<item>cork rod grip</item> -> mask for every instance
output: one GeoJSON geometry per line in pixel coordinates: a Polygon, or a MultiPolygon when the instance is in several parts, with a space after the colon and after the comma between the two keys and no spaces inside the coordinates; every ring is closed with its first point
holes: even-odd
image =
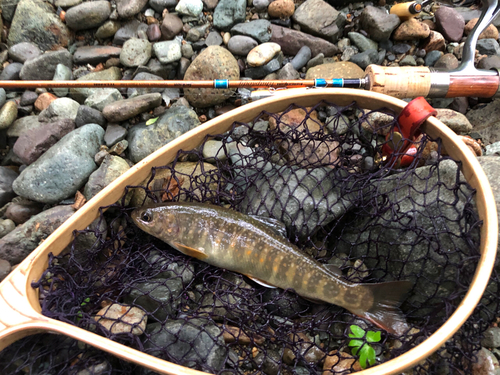
{"type": "Polygon", "coordinates": [[[366,69],[366,73],[369,80],[369,90],[399,98],[412,98],[420,96],[428,96],[431,85],[431,74],[428,67],[385,67],[374,65],[369,65],[366,69]]]}

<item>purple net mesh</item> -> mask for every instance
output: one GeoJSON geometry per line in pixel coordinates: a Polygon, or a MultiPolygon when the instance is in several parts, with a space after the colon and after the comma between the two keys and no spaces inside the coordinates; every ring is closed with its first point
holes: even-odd
{"type": "MultiPolygon", "coordinates": [[[[235,122],[229,132],[208,136],[198,149],[179,152],[171,165],[155,168],[143,186],[129,186],[127,196],[109,208],[86,230],[75,233],[75,239],[64,254],[50,257],[48,269],[33,287],[39,289],[43,315],[77,326],[176,364],[216,374],[348,374],[360,369],[357,355],[352,355],[352,324],[366,331],[381,332],[381,341],[368,343],[375,350],[375,365],[392,359],[421,343],[447,320],[466,294],[478,260],[480,223],[473,204],[474,190],[465,182],[457,163],[445,156],[440,140],[431,140],[424,136],[415,143],[418,152],[410,167],[399,169],[383,160],[381,149],[389,130],[398,126],[390,110],[366,111],[354,103],[345,107],[323,102],[310,109],[295,105],[280,114],[263,112],[250,123],[235,122]],[[389,334],[338,306],[308,302],[290,290],[264,288],[240,274],[217,268],[184,255],[137,228],[129,217],[133,206],[172,200],[206,202],[231,208],[247,214],[277,219],[285,225],[287,238],[311,258],[339,266],[346,281],[369,283],[410,279],[414,285],[401,307],[410,329],[400,336],[389,334]]],[[[72,339],[47,333],[27,337],[6,348],[0,355],[0,366],[9,374],[149,374],[153,372],[72,339]]],[[[495,271],[487,290],[471,318],[439,351],[412,369],[412,374],[470,374],[482,335],[498,315],[498,279],[495,271]]],[[[367,344],[367,334],[357,338],[367,344]]]]}

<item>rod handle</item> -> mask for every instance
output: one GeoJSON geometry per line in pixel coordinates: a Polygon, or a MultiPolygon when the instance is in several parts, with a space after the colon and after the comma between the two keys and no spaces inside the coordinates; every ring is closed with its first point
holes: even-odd
{"type": "Polygon", "coordinates": [[[395,4],[390,8],[390,14],[394,14],[398,16],[403,21],[416,16],[421,12],[422,8],[421,4],[420,4],[415,1],[410,2],[395,4]]]}
{"type": "Polygon", "coordinates": [[[428,97],[431,85],[431,73],[428,67],[386,67],[374,65],[369,65],[365,70],[368,80],[368,88],[369,90],[399,98],[412,98],[420,96],[428,97]]]}

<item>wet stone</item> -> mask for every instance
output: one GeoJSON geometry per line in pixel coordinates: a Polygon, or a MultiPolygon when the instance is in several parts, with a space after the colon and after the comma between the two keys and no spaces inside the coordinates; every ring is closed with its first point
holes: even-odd
{"type": "MultiPolygon", "coordinates": [[[[53,79],[55,81],[65,81],[72,80],[72,72],[70,68],[62,64],[57,64],[53,79]]],[[[60,97],[64,97],[68,94],[69,90],[68,88],[54,88],[52,90],[56,96],[60,97]]]]}
{"type": "Polygon", "coordinates": [[[2,238],[6,235],[11,232],[15,229],[16,225],[13,221],[9,219],[5,219],[5,220],[0,219],[0,238],[2,238]]]}
{"type": "Polygon", "coordinates": [[[20,72],[23,66],[23,64],[14,62],[7,65],[4,69],[0,74],[0,80],[19,80],[19,78],[20,72]]]}
{"type": "Polygon", "coordinates": [[[93,123],[101,125],[104,128],[106,124],[106,120],[101,112],[91,107],[85,105],[81,105],[78,107],[77,114],[75,120],[76,127],[80,127],[87,124],[93,123]]]}
{"type": "Polygon", "coordinates": [[[260,43],[265,43],[270,41],[272,33],[270,28],[271,24],[268,20],[255,20],[250,22],[240,23],[236,25],[231,28],[231,35],[235,36],[238,35],[246,36],[258,41],[260,43]]]}
{"type": "Polygon", "coordinates": [[[14,181],[18,176],[18,173],[17,173],[11,169],[6,167],[0,166],[0,207],[2,207],[12,199],[16,195],[13,190],[12,185],[14,181]]]}
{"type": "Polygon", "coordinates": [[[38,57],[41,53],[40,49],[34,44],[29,42],[21,42],[10,47],[8,51],[9,51],[9,57],[13,60],[17,62],[23,63],[27,60],[31,58],[38,57]]]}
{"type": "Polygon", "coordinates": [[[146,65],[151,57],[152,50],[152,46],[150,42],[143,39],[131,38],[124,43],[120,55],[120,62],[126,67],[136,67],[142,65],[146,65]]]}
{"type": "Polygon", "coordinates": [[[247,62],[249,66],[254,67],[259,67],[264,65],[271,61],[281,50],[280,44],[270,42],[268,43],[264,43],[259,45],[250,51],[247,56],[247,62]]]}
{"type": "Polygon", "coordinates": [[[145,311],[139,308],[116,303],[101,309],[94,318],[96,322],[105,327],[112,334],[125,334],[130,333],[139,336],[143,334],[146,328],[147,318],[145,311]]]}
{"type": "Polygon", "coordinates": [[[99,1],[85,2],[71,8],[66,12],[65,19],[67,26],[73,30],[84,30],[99,27],[108,19],[111,13],[111,5],[109,1],[105,1],[97,0],[99,1]]]}
{"type": "Polygon", "coordinates": [[[12,220],[16,225],[22,224],[29,220],[33,216],[38,214],[42,211],[42,207],[38,204],[34,202],[26,201],[19,203],[12,203],[7,209],[5,215],[8,219],[12,220]]]}
{"type": "Polygon", "coordinates": [[[0,112],[0,130],[4,130],[11,126],[16,119],[18,114],[18,110],[17,105],[14,101],[8,101],[1,107],[0,112]]]}

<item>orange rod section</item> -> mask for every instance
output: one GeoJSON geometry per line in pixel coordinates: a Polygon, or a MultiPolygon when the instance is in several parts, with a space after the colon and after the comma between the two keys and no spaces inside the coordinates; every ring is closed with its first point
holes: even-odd
{"type": "Polygon", "coordinates": [[[451,75],[449,89],[446,95],[447,98],[456,97],[476,97],[489,98],[494,96],[498,90],[500,82],[500,76],[455,76],[451,75]]]}

